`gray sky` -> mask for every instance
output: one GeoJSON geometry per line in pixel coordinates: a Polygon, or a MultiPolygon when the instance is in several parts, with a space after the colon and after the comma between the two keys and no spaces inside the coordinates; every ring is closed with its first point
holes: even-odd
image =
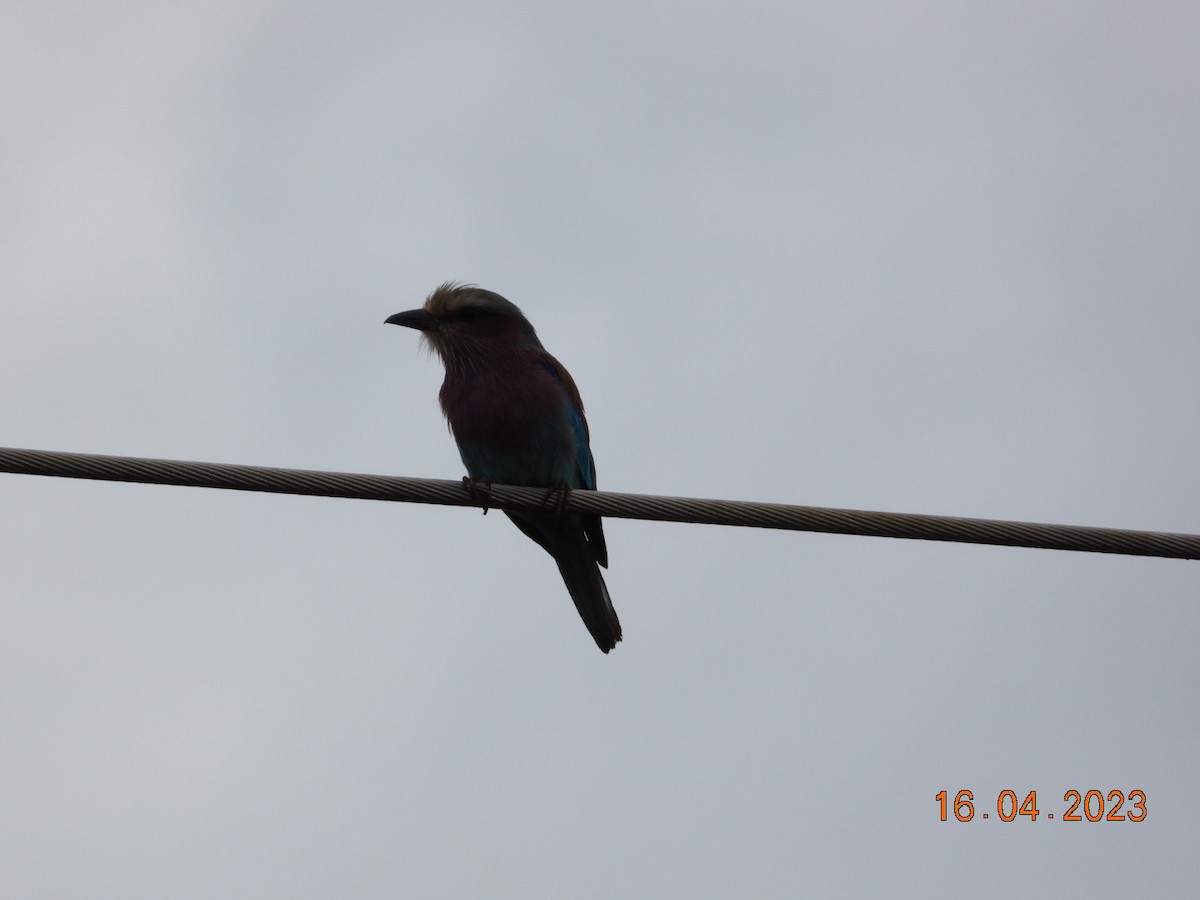
{"type": "MultiPolygon", "coordinates": [[[[462,467],[435,403],[441,372],[408,332],[381,324],[447,278],[478,282],[519,304],[582,387],[604,489],[1200,533],[1199,278],[1200,11],[1192,3],[612,3],[286,4],[243,1],[167,4],[8,3],[0,14],[0,397],[6,446],[454,478],[462,467]]],[[[463,510],[0,475],[5,567],[0,644],[0,894],[37,898],[961,896],[1191,896],[1198,891],[1198,563],[611,520],[609,585],[627,638],[608,658],[596,651],[548,557],[501,517],[463,510]],[[1145,822],[1061,822],[1069,789],[1146,792],[1145,822]],[[1000,791],[1038,792],[1040,819],[999,822],[994,806],[1000,791]],[[978,814],[969,824],[938,821],[937,791],[974,790],[978,814]]]]}

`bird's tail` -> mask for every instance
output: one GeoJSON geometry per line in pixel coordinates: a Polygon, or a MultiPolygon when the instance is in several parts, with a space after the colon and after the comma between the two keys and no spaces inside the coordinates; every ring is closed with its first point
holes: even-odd
{"type": "Polygon", "coordinates": [[[605,555],[602,542],[598,551],[586,534],[583,523],[578,516],[506,511],[506,515],[528,536],[538,543],[553,557],[580,616],[600,649],[606,654],[622,639],[621,627],[599,567],[597,553],[605,555]]]}
{"type": "Polygon", "coordinates": [[[622,629],[601,572],[581,534],[580,539],[572,542],[570,548],[563,547],[555,556],[556,563],[579,614],[599,648],[606,654],[622,639],[622,629]]]}

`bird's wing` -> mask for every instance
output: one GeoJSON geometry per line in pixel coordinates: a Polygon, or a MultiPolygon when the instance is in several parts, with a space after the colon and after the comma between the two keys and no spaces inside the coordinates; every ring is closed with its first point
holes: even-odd
{"type": "MultiPolygon", "coordinates": [[[[540,358],[541,366],[556,379],[567,395],[568,407],[567,421],[574,437],[575,453],[574,468],[577,482],[566,487],[595,490],[597,486],[595,463],[590,448],[590,436],[581,398],[575,383],[567,370],[550,354],[546,353],[540,358]]],[[[580,520],[592,556],[601,566],[608,567],[607,549],[600,516],[581,516],[580,520]]]]}
{"type": "Polygon", "coordinates": [[[550,354],[542,354],[541,365],[544,370],[551,374],[564,390],[568,404],[567,421],[575,444],[575,471],[577,482],[566,486],[594,490],[597,484],[594,460],[590,450],[590,434],[580,395],[574,382],[567,370],[550,354]]]}

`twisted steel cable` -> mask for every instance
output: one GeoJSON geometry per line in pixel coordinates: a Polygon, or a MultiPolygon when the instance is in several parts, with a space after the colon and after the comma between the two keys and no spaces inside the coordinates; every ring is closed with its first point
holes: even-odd
{"type": "Polygon", "coordinates": [[[0,448],[0,472],[34,475],[336,497],[506,509],[572,511],[621,518],[752,527],[1186,559],[1200,559],[1200,535],[1183,534],[762,503],[586,491],[565,492],[503,485],[473,485],[460,481],[426,479],[7,448],[0,448]]]}

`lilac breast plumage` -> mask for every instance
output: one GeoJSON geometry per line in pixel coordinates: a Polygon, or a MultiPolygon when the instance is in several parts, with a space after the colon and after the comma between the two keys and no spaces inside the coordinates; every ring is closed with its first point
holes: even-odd
{"type": "Polygon", "coordinates": [[[556,375],[536,361],[531,365],[510,365],[507,372],[448,373],[440,398],[469,475],[498,483],[537,486],[594,487],[594,479],[582,416],[556,375]]]}

